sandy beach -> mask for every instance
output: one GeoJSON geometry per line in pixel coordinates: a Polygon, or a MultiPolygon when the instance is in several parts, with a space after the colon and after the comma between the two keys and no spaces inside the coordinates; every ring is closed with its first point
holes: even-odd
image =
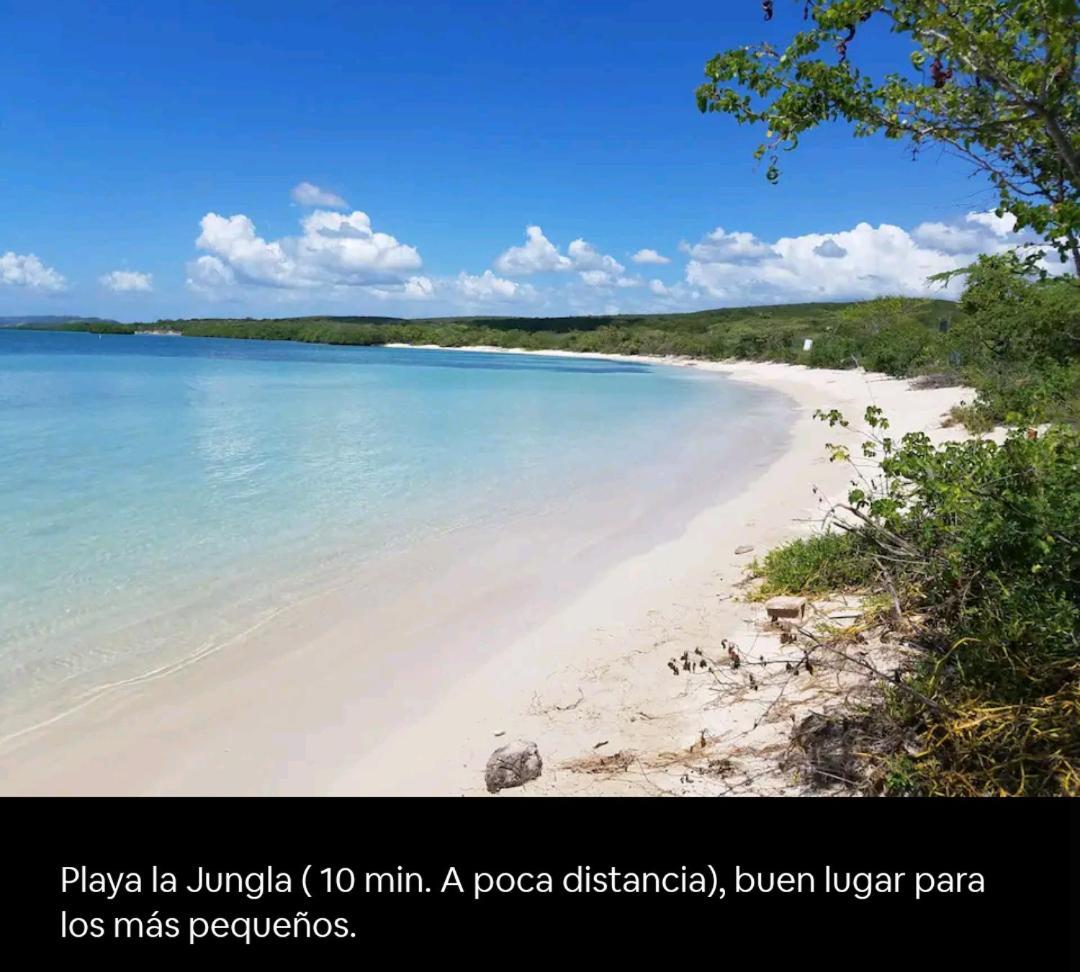
{"type": "Polygon", "coordinates": [[[816,528],[832,499],[843,494],[851,469],[828,462],[824,444],[851,439],[867,404],[883,407],[897,434],[920,429],[939,439],[963,433],[940,427],[944,413],[971,392],[961,388],[913,390],[906,381],[852,371],[813,370],[783,365],[630,358],[711,370],[777,390],[798,409],[787,450],[762,467],[743,471],[737,493],[718,497],[673,536],[645,544],[647,515],[610,535],[626,555],[573,548],[572,523],[559,539],[581,567],[558,574],[529,567],[529,531],[491,545],[481,575],[450,536],[423,561],[401,557],[377,581],[401,589],[422,581],[424,604],[400,598],[366,604],[361,626],[352,586],[331,590],[193,664],[116,685],[70,713],[0,744],[0,793],[484,795],[483,767],[493,748],[514,737],[536,741],[545,762],[542,778],[508,795],[790,792],[797,786],[775,763],[794,716],[814,705],[823,675],[805,675],[779,707],[766,690],[717,697],[716,685],[705,678],[673,677],[667,660],[698,649],[714,653],[723,638],[756,655],[777,650],[777,636],[761,629],[762,609],[745,601],[744,575],[753,558],[793,535],[816,528]],[[817,409],[838,408],[854,422],[847,433],[812,419],[817,409]],[[358,643],[357,631],[380,631],[377,644],[358,643]]]}
{"type": "Polygon", "coordinates": [[[777,765],[777,756],[786,746],[792,722],[831,695],[833,673],[803,674],[778,707],[775,702],[785,689],[718,694],[712,677],[674,678],[666,663],[700,647],[716,659],[722,638],[735,643],[747,656],[775,656],[780,636],[763,624],[764,608],[746,601],[747,568],[756,556],[787,539],[818,529],[831,504],[845,495],[852,469],[828,462],[826,443],[858,442],[865,407],[879,405],[891,419],[893,435],[922,430],[938,442],[965,436],[962,429],[941,426],[951,406],[972,395],[968,388],[913,389],[908,381],[857,371],[834,371],[766,363],[649,360],[719,371],[737,380],[762,384],[787,394],[799,407],[790,448],[738,495],[702,511],[679,537],[619,564],[565,609],[548,618],[452,689],[432,711],[364,757],[334,784],[333,793],[483,794],[482,769],[492,750],[513,737],[536,742],[546,767],[540,779],[500,795],[581,795],[771,794],[800,792],[800,786],[777,765]],[[838,408],[853,422],[849,431],[829,427],[813,417],[816,410],[838,408]]]}

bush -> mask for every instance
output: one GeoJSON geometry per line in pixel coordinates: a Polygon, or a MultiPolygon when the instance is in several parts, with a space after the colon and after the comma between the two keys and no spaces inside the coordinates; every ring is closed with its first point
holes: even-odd
{"type": "Polygon", "coordinates": [[[835,326],[823,340],[815,344],[809,353],[808,364],[820,367],[850,367],[856,365],[895,376],[907,376],[942,358],[942,336],[928,321],[926,303],[893,297],[884,297],[846,307],[841,313],[835,326]]]}
{"type": "Polygon", "coordinates": [[[979,393],[972,409],[981,415],[983,423],[1036,424],[1049,421],[1066,422],[1074,425],[1080,423],[1080,359],[1069,362],[1014,363],[1006,367],[986,368],[971,378],[979,393]]]}
{"type": "Polygon", "coordinates": [[[771,596],[779,594],[810,594],[849,590],[867,586],[878,572],[873,556],[873,545],[859,532],[831,532],[794,540],[769,552],[761,564],[755,562],[753,570],[764,578],[759,591],[760,596],[771,596]]]}
{"type": "MultiPolygon", "coordinates": [[[[849,495],[849,511],[863,520],[862,539],[877,549],[889,571],[890,590],[899,591],[906,609],[923,617],[917,642],[925,652],[903,689],[892,691],[887,706],[895,723],[921,736],[924,746],[916,756],[905,755],[890,776],[908,791],[944,794],[1036,794],[1080,792],[1080,478],[1080,433],[1069,427],[1053,427],[1043,435],[1015,429],[1001,445],[984,439],[934,446],[924,434],[909,434],[897,446],[887,436],[888,422],[872,407],[866,417],[876,436],[863,453],[882,456],[880,479],[856,484],[849,495]]],[[[846,458],[846,450],[834,447],[834,458],[846,458]]],[[[828,414],[831,423],[844,422],[836,412],[828,414]]]]}
{"type": "Polygon", "coordinates": [[[946,425],[961,424],[970,432],[976,435],[981,435],[992,431],[996,424],[990,412],[977,404],[960,403],[949,410],[949,421],[946,425]]]}
{"type": "Polygon", "coordinates": [[[1080,661],[1080,437],[1074,429],[1054,428],[1035,438],[1017,429],[1000,446],[988,440],[970,440],[934,448],[923,435],[906,435],[900,448],[882,461],[883,472],[891,479],[890,492],[876,507],[877,520],[911,545],[902,570],[916,579],[928,618],[927,638],[937,652],[956,652],[966,690],[992,694],[998,702],[1017,703],[1061,689],[1059,668],[1080,661]]]}
{"type": "Polygon", "coordinates": [[[963,362],[967,378],[978,391],[977,408],[987,420],[1014,424],[1080,420],[1080,281],[1073,277],[1038,279],[1025,275],[1025,266],[1012,256],[982,257],[971,270],[960,304],[961,313],[950,337],[952,353],[963,362]]]}

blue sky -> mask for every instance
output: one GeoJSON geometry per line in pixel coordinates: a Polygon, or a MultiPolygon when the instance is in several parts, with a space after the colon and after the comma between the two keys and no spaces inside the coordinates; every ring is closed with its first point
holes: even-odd
{"type": "MultiPolygon", "coordinates": [[[[771,187],[751,154],[763,133],[696,111],[693,95],[708,57],[725,48],[767,39],[779,44],[800,25],[799,4],[779,0],[776,19],[767,25],[755,0],[703,3],[326,2],[9,2],[4,5],[0,98],[0,314],[92,314],[130,320],[180,316],[335,314],[549,313],[654,310],[925,292],[925,276],[999,243],[1008,227],[989,215],[995,196],[959,162],[929,151],[915,164],[899,143],[854,139],[842,128],[818,132],[783,162],[782,181],[771,187]],[[634,261],[640,250],[653,250],[669,262],[634,261]]],[[[865,30],[851,49],[867,69],[894,68],[904,49],[881,31],[865,30]]]]}

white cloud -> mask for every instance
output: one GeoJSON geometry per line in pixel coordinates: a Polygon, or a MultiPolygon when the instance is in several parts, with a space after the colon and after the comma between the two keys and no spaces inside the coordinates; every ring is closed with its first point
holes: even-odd
{"type": "Polygon", "coordinates": [[[482,275],[470,275],[462,271],[453,283],[459,294],[468,300],[491,301],[510,301],[518,299],[535,297],[536,293],[535,289],[529,285],[520,283],[499,277],[487,269],[482,275]]]}
{"type": "Polygon", "coordinates": [[[297,255],[302,265],[320,269],[341,284],[363,284],[367,278],[380,279],[395,278],[420,267],[422,262],[416,248],[401,243],[393,236],[372,230],[369,217],[365,213],[357,211],[349,215],[316,210],[303,221],[304,234],[297,242],[297,255]]]}
{"type": "Polygon", "coordinates": [[[236,284],[236,278],[231,268],[217,257],[203,255],[188,263],[186,284],[189,288],[203,296],[214,298],[226,295],[236,284]]]}
{"type": "Polygon", "coordinates": [[[958,258],[922,246],[902,228],[886,224],[875,227],[863,222],[850,230],[826,235],[813,233],[795,237],[783,237],[768,246],[747,234],[724,234],[725,238],[744,237],[732,251],[714,246],[715,233],[700,245],[688,248],[692,256],[685,273],[687,283],[726,303],[853,299],[873,297],[883,294],[941,295],[941,288],[926,282],[929,275],[964,265],[958,258]],[[826,256],[816,251],[830,238],[844,256],[826,256]]]}
{"type": "Polygon", "coordinates": [[[631,258],[633,262],[638,264],[657,265],[662,265],[670,263],[670,258],[664,256],[654,249],[644,248],[634,253],[631,258]]]}
{"type": "Polygon", "coordinates": [[[1014,229],[1016,220],[1010,213],[1000,218],[992,212],[968,212],[961,221],[946,222],[924,222],[915,227],[912,234],[920,243],[944,253],[992,252],[1004,248],[1014,229]]]}
{"type": "Polygon", "coordinates": [[[435,286],[432,280],[425,276],[415,276],[408,279],[404,284],[402,290],[405,297],[416,300],[424,300],[431,299],[435,294],[435,286]]]}
{"type": "Polygon", "coordinates": [[[700,242],[692,245],[684,243],[679,247],[690,256],[692,260],[708,263],[754,263],[778,256],[775,249],[757,238],[754,234],[747,232],[726,232],[722,227],[718,227],[700,242]]]}
{"type": "Polygon", "coordinates": [[[421,301],[437,300],[452,310],[463,305],[473,305],[477,303],[501,303],[535,299],[538,291],[532,286],[497,276],[490,269],[479,275],[472,275],[463,271],[455,277],[434,279],[424,276],[413,276],[399,285],[372,287],[368,290],[373,295],[386,300],[421,301]]]}
{"type": "Polygon", "coordinates": [[[685,271],[685,281],[724,303],[856,299],[894,293],[914,296],[955,295],[963,284],[958,278],[946,288],[928,281],[928,276],[968,265],[980,254],[1000,252],[1013,245],[1034,240],[1011,236],[1014,220],[987,213],[969,213],[954,222],[922,223],[910,232],[889,223],[875,227],[865,222],[843,232],[783,237],[769,244],[748,233],[729,233],[719,228],[699,243],[682,247],[691,256],[685,271]]]}
{"type": "Polygon", "coordinates": [[[286,289],[306,289],[320,287],[362,287],[404,284],[423,263],[417,250],[384,233],[372,231],[369,217],[361,211],[346,214],[317,209],[302,220],[302,235],[270,242],[257,235],[252,219],[242,214],[226,217],[210,212],[200,221],[201,233],[195,243],[199,248],[208,251],[214,262],[201,258],[189,266],[189,283],[197,290],[204,291],[208,281],[213,287],[230,286],[235,283],[286,289]]]}
{"type": "Polygon", "coordinates": [[[912,235],[920,244],[944,253],[955,253],[970,252],[977,249],[982,235],[977,228],[939,222],[924,222],[912,229],[912,235]]]}
{"type": "Polygon", "coordinates": [[[625,276],[625,267],[612,256],[602,253],[581,237],[570,242],[564,255],[544,234],[540,226],[529,226],[526,231],[527,239],[524,245],[508,249],[495,260],[495,268],[506,275],[515,276],[546,272],[576,271],[581,279],[588,287],[601,288],[638,286],[643,282],[638,278],[625,276]]]}
{"type": "Polygon", "coordinates": [[[332,192],[323,189],[307,181],[302,181],[291,189],[291,197],[297,203],[303,206],[336,209],[342,209],[347,208],[347,203],[342,197],[332,192]]]}
{"type": "MultiPolygon", "coordinates": [[[[386,300],[398,300],[410,302],[433,300],[436,296],[438,291],[438,283],[427,276],[415,275],[400,282],[386,285],[368,287],[365,292],[373,296],[386,300]]],[[[331,288],[330,293],[339,295],[343,292],[343,288],[331,288]]]]}
{"type": "Polygon", "coordinates": [[[130,292],[149,292],[153,290],[153,274],[135,271],[115,270],[98,277],[100,284],[107,289],[117,293],[130,292]]]}
{"type": "Polygon", "coordinates": [[[965,218],[967,222],[981,226],[1000,239],[1004,239],[1014,232],[1016,224],[1016,217],[1008,213],[999,217],[992,210],[983,212],[969,212],[965,218]]]}
{"type": "Polygon", "coordinates": [[[67,289],[67,281],[58,271],[47,266],[34,254],[23,255],[8,251],[0,256],[0,284],[21,287],[40,291],[57,292],[67,289]]]}
{"type": "Polygon", "coordinates": [[[495,268],[502,273],[510,275],[524,275],[542,272],[568,270],[573,266],[569,258],[559,253],[558,249],[548,240],[539,226],[532,225],[526,228],[526,241],[525,245],[509,248],[495,260],[495,268]]]}
{"type": "Polygon", "coordinates": [[[589,270],[580,273],[580,277],[587,286],[597,288],[627,288],[641,286],[643,282],[640,277],[629,277],[616,274],[603,270],[589,270]]]}
{"type": "MultiPolygon", "coordinates": [[[[952,220],[923,223],[910,230],[895,225],[860,223],[846,230],[766,239],[744,231],[717,228],[697,242],[679,244],[687,259],[683,279],[675,283],[629,273],[621,262],[579,236],[562,249],[534,225],[527,228],[524,244],[508,249],[495,260],[495,269],[436,276],[418,275],[422,263],[416,249],[373,229],[367,214],[319,210],[306,213],[297,236],[265,240],[247,216],[205,215],[197,245],[204,252],[188,264],[188,287],[208,297],[251,297],[257,287],[283,301],[355,301],[357,291],[388,302],[427,302],[440,313],[456,313],[481,305],[528,304],[543,314],[595,313],[624,301],[632,311],[697,309],[712,306],[869,298],[884,294],[955,296],[964,284],[959,278],[945,288],[927,281],[928,276],[972,263],[980,253],[1000,252],[1010,246],[1031,241],[1030,234],[1011,234],[1012,222],[989,213],[969,213],[952,220]],[[544,285],[522,282],[521,276],[549,275],[544,285]],[[617,295],[630,288],[641,288],[630,302],[617,295]]],[[[1062,272],[1048,260],[1047,270],[1062,272]]]]}
{"type": "Polygon", "coordinates": [[[625,268],[614,257],[601,253],[583,239],[579,238],[571,242],[567,249],[567,254],[581,278],[588,286],[601,287],[617,286],[622,287],[638,285],[636,278],[627,278],[623,276],[625,268]]]}
{"type": "Polygon", "coordinates": [[[602,270],[588,270],[580,273],[581,279],[589,286],[595,287],[610,286],[613,280],[608,273],[602,270]]]}
{"type": "Polygon", "coordinates": [[[623,265],[609,255],[602,254],[586,241],[579,238],[571,242],[567,249],[568,255],[577,270],[582,271],[599,270],[609,274],[621,274],[624,269],[623,265]]]}

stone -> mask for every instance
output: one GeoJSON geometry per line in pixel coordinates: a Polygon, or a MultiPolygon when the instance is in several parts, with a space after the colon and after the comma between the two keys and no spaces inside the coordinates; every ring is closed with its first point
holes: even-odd
{"type": "Polygon", "coordinates": [[[496,793],[503,789],[519,787],[541,775],[543,763],[536,742],[517,740],[495,750],[489,758],[485,770],[485,781],[488,792],[496,793]]]}
{"type": "Polygon", "coordinates": [[[754,549],[753,545],[741,545],[735,548],[734,554],[739,555],[749,553],[753,551],[754,549]]]}
{"type": "Polygon", "coordinates": [[[786,596],[777,596],[768,600],[764,606],[771,621],[790,620],[801,620],[805,614],[806,600],[800,597],[786,596]]]}

